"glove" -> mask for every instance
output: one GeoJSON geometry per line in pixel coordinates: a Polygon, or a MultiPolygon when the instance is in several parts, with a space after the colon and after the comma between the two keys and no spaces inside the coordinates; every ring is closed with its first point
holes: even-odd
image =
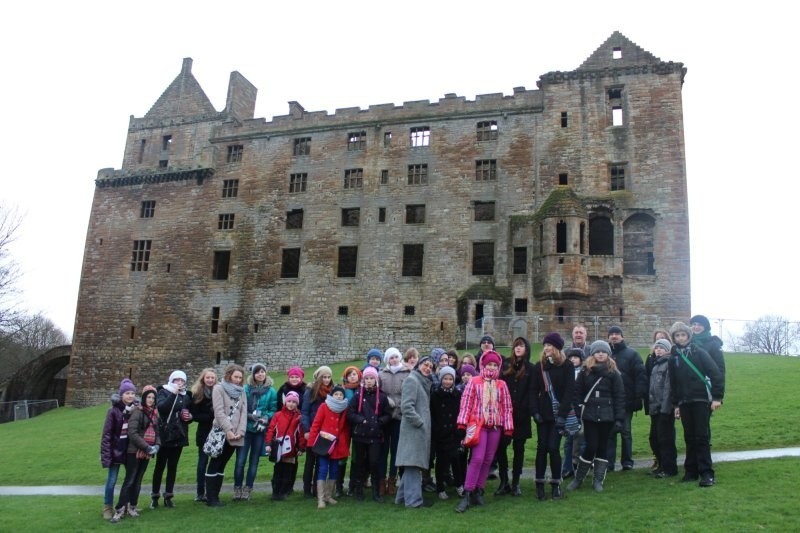
{"type": "Polygon", "coordinates": [[[533,416],[534,420],[536,424],[541,424],[543,421],[542,415],[538,413],[534,413],[533,416]]]}
{"type": "Polygon", "coordinates": [[[156,444],[148,447],[148,455],[150,455],[152,456],[157,454],[159,450],[160,446],[156,444]]]}
{"type": "Polygon", "coordinates": [[[556,418],[555,425],[555,429],[559,432],[563,432],[565,428],[566,422],[565,418],[559,416],[556,418]]]}
{"type": "Polygon", "coordinates": [[[622,432],[624,428],[624,422],[621,420],[616,420],[614,424],[614,431],[618,433],[622,432]]]}

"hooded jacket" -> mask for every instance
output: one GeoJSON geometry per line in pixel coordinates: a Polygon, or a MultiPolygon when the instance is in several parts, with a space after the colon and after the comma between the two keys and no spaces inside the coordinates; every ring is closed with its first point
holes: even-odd
{"type": "Polygon", "coordinates": [[[575,383],[575,403],[582,403],[591,389],[592,393],[587,400],[582,415],[582,420],[596,423],[622,421],[625,417],[625,393],[622,376],[616,371],[609,371],[606,365],[595,365],[592,369],[584,368],[579,375],[575,383]],[[592,388],[598,380],[601,380],[593,390],[592,388]]]}
{"type": "Polygon", "coordinates": [[[610,355],[613,358],[622,377],[625,393],[625,411],[630,412],[640,411],[643,407],[643,401],[647,396],[647,380],[644,365],[638,352],[628,347],[623,340],[616,344],[611,344],[612,352],[610,355]]]}
{"type": "Polygon", "coordinates": [[[506,384],[510,394],[513,411],[514,434],[513,439],[527,439],[532,437],[531,417],[534,411],[534,366],[530,361],[530,345],[527,339],[520,337],[514,340],[515,345],[518,339],[523,341],[525,346],[525,353],[521,361],[517,362],[512,350],[512,356],[504,358],[500,377],[506,384]],[[521,367],[524,367],[524,373],[519,377],[521,367]]]}
{"type": "Polygon", "coordinates": [[[159,413],[160,425],[159,429],[162,442],[164,447],[183,447],[189,445],[188,436],[188,422],[184,422],[181,418],[180,414],[182,409],[189,409],[192,397],[190,391],[183,394],[171,392],[168,388],[161,386],[157,390],[156,405],[159,413]]]}
{"type": "Polygon", "coordinates": [[[724,396],[725,384],[725,377],[708,353],[695,345],[689,344],[685,349],[673,344],[670,360],[670,381],[672,406],[677,407],[684,403],[695,402],[708,402],[708,393],[705,383],[681,357],[681,351],[692,362],[699,372],[710,379],[710,392],[712,400],[721,402],[724,396]]]}
{"type": "Polygon", "coordinates": [[[718,336],[708,334],[704,332],[699,334],[693,334],[691,338],[692,344],[697,345],[708,353],[717,366],[724,377],[726,370],[725,362],[722,350],[723,342],[718,336]]]}
{"type": "Polygon", "coordinates": [[[351,399],[347,411],[347,417],[352,429],[352,439],[357,442],[370,444],[383,442],[383,429],[392,417],[387,397],[377,386],[371,389],[367,389],[362,386],[351,399]]]}
{"type": "Polygon", "coordinates": [[[104,468],[107,468],[114,464],[125,464],[128,445],[128,441],[127,430],[131,412],[136,407],[136,401],[128,407],[123,403],[119,395],[115,393],[111,397],[112,407],[108,410],[103,428],[101,440],[101,463],[104,468]]]}
{"type": "Polygon", "coordinates": [[[431,410],[432,444],[437,449],[451,450],[457,448],[463,436],[463,432],[457,429],[457,419],[459,411],[461,398],[461,392],[456,389],[455,385],[448,390],[443,389],[441,385],[433,389],[431,396],[431,410]]]}

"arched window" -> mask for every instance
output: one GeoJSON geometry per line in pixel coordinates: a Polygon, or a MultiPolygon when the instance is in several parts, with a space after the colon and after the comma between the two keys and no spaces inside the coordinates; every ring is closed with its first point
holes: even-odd
{"type": "Polygon", "coordinates": [[[651,216],[641,213],[630,216],[623,224],[623,240],[624,252],[623,273],[627,275],[655,275],[654,260],[654,231],[655,221],[651,216]]]}
{"type": "Polygon", "coordinates": [[[601,216],[591,219],[589,223],[589,255],[614,255],[614,239],[613,226],[609,218],[601,216]]]}

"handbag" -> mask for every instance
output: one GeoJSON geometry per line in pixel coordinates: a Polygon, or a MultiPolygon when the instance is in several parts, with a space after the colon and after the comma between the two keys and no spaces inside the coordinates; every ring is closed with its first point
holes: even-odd
{"type": "Polygon", "coordinates": [[[316,440],[312,448],[313,453],[319,456],[327,457],[333,450],[337,440],[336,436],[328,432],[320,431],[316,440]]]}
{"type": "MultiPolygon", "coordinates": [[[[223,450],[226,439],[226,432],[215,421],[212,425],[211,431],[209,433],[203,446],[203,452],[210,457],[213,458],[219,457],[223,450]]],[[[237,400],[231,407],[228,417],[229,421],[232,420],[232,415],[238,407],[240,400],[237,400]]]]}
{"type": "Polygon", "coordinates": [[[483,424],[482,419],[478,416],[473,414],[470,419],[467,425],[465,437],[463,441],[464,447],[469,448],[475,447],[480,441],[480,435],[483,424]]]}
{"type": "MultiPolygon", "coordinates": [[[[565,419],[564,433],[573,436],[580,432],[582,424],[576,413],[576,412],[573,406],[568,413],[565,419]]],[[[558,412],[560,408],[560,403],[557,399],[554,394],[551,380],[549,375],[549,371],[544,371],[542,366],[540,368],[542,373],[546,391],[547,391],[550,397],[553,411],[554,418],[558,418],[558,412]]]]}
{"type": "MultiPolygon", "coordinates": [[[[276,433],[275,437],[270,440],[270,444],[269,461],[275,463],[279,462],[283,456],[291,452],[292,450],[291,437],[287,435],[280,436],[276,433]]],[[[283,433],[287,432],[291,422],[291,418],[287,423],[283,433]]],[[[277,424],[276,426],[276,432],[277,430],[277,424]]]]}

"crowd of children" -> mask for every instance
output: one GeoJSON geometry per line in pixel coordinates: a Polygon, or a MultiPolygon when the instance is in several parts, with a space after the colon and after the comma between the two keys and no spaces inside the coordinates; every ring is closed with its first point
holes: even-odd
{"type": "MultiPolygon", "coordinates": [[[[285,382],[276,391],[263,363],[252,364],[246,385],[244,367],[230,364],[219,382],[213,369],[204,369],[188,391],[186,374],[176,369],[162,387],[144,386],[139,402],[131,379],[123,379],[106,417],[101,442],[101,463],[108,471],[102,516],[113,522],[138,515],[138,496],[150,458],[157,458],[150,506],[157,509],[161,495],[165,507],[172,507],[177,464],[188,441],[188,424],[197,423],[195,443],[198,449],[196,500],[218,508],[226,463],[236,453],[233,500],[249,501],[262,455],[273,463],[271,500],[282,501],[293,493],[300,457],[304,454],[303,495],[316,498],[320,510],[346,494],[361,502],[370,487],[372,501],[383,502],[386,495],[408,508],[430,507],[422,492],[433,491],[444,501],[451,486],[460,499],[455,510],[462,513],[472,506],[485,504],[485,488],[491,472],[497,467],[500,481],[494,496],[519,496],[526,441],[531,438],[534,421],[537,439],[534,478],[536,499],[547,500],[546,483],[551,484],[550,499],[562,499],[562,479],[573,478],[567,489],[576,490],[592,470],[594,491],[601,492],[612,455],[608,439],[623,430],[626,414],[626,391],[613,346],[601,339],[585,346],[585,327],[575,326],[572,345],[564,351],[565,340],[555,331],[544,336],[541,356],[532,363],[528,339],[515,338],[509,358],[500,357],[490,336],[483,337],[477,356],[436,348],[422,358],[416,349],[369,349],[363,368],[348,365],[337,384],[328,365],[317,368],[308,385],[301,367],[288,368],[285,382]],[[126,474],[115,506],[112,500],[121,465],[126,474]],[[164,469],[167,475],[164,494],[159,493],[164,469]],[[344,486],[348,461],[350,465],[348,489],[344,486]],[[513,454],[509,477],[508,447],[513,454]]],[[[656,331],[653,349],[645,364],[647,383],[644,406],[651,419],[650,444],[654,455],[653,476],[659,478],[678,475],[674,425],[677,416],[683,421],[687,452],[684,481],[699,480],[702,487],[715,484],[710,456],[709,414],[720,407],[724,388],[724,368],[698,344],[691,344],[693,328],[677,322],[669,332],[656,331]]]]}

